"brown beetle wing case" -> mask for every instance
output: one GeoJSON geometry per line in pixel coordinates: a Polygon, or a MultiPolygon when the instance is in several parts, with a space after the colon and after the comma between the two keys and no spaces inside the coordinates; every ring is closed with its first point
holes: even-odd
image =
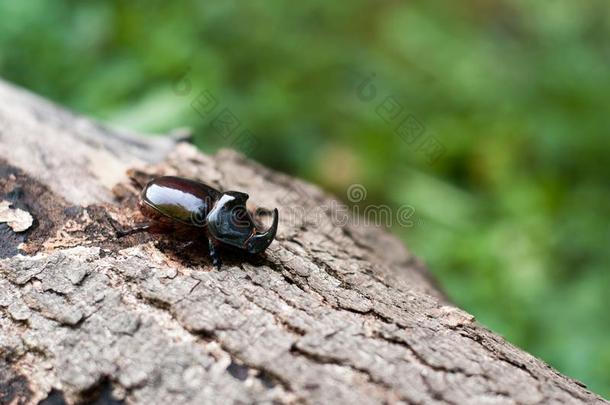
{"type": "Polygon", "coordinates": [[[148,206],[168,218],[190,226],[201,227],[206,227],[206,217],[209,212],[220,195],[220,192],[213,188],[197,181],[177,177],[167,176],[163,176],[150,181],[143,190],[141,196],[141,204],[148,206]]]}

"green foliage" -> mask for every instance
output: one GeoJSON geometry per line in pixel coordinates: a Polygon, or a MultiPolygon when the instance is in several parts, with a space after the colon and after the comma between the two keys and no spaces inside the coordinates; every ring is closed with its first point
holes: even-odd
{"type": "Polygon", "coordinates": [[[0,1],[0,75],[77,110],[121,126],[157,133],[181,126],[194,127],[198,146],[209,152],[221,147],[245,147],[248,154],[268,165],[307,178],[343,196],[351,182],[367,185],[369,203],[412,204],[419,220],[414,228],[395,228],[417,254],[425,258],[456,302],[475,314],[480,321],[569,375],[581,379],[604,396],[610,396],[610,321],[609,306],[610,178],[608,124],[610,4],[603,0],[580,2],[564,0],[538,3],[522,0],[456,2],[418,1],[283,2],[271,0],[191,2],[131,1],[0,1]],[[426,128],[423,136],[438,138],[446,152],[432,165],[424,152],[396,135],[396,122],[386,123],[378,113],[378,107],[390,94],[426,128]],[[204,90],[218,101],[218,110],[228,107],[258,142],[255,149],[211,128],[212,116],[199,115],[190,104],[204,90]],[[358,87],[368,77],[376,93],[370,101],[358,87]]]}

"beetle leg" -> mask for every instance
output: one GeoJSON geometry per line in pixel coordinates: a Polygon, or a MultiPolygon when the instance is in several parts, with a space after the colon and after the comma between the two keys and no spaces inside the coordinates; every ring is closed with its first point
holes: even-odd
{"type": "Polygon", "coordinates": [[[112,218],[109,214],[106,214],[107,219],[111,226],[115,232],[117,238],[120,238],[137,233],[148,231],[151,229],[151,224],[146,224],[140,225],[130,229],[124,229],[119,225],[117,221],[112,218]]]}
{"type": "Polygon", "coordinates": [[[212,239],[208,239],[209,251],[210,256],[212,260],[213,265],[219,270],[221,269],[222,263],[219,253],[212,239]]]}
{"type": "Polygon", "coordinates": [[[129,169],[127,173],[132,185],[137,189],[141,190],[154,176],[151,175],[139,170],[133,169],[129,169]]]}
{"type": "Polygon", "coordinates": [[[130,229],[115,229],[117,237],[120,238],[138,233],[145,232],[150,230],[151,226],[150,224],[143,224],[130,229]]]}
{"type": "Polygon", "coordinates": [[[195,243],[196,242],[191,240],[183,244],[180,248],[181,251],[183,251],[189,248],[195,244],[195,243]]]}

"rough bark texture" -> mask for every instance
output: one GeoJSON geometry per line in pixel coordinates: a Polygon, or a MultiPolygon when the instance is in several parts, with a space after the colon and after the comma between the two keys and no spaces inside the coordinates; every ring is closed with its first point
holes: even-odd
{"type": "Polygon", "coordinates": [[[348,224],[338,227],[320,207],[328,206],[331,198],[313,186],[262,167],[229,150],[208,157],[187,144],[168,138],[142,138],[111,130],[71,114],[21,90],[0,81],[0,200],[30,214],[35,221],[27,231],[15,233],[8,222],[0,225],[0,403],[136,403],[140,404],[313,403],[324,404],[431,403],[467,404],[604,403],[580,383],[566,377],[477,324],[470,315],[446,302],[421,263],[397,239],[378,229],[348,224]],[[200,179],[223,189],[246,190],[258,207],[280,207],[280,233],[264,257],[254,258],[224,251],[225,266],[219,271],[212,268],[205,247],[162,236],[138,235],[116,241],[104,217],[106,211],[122,223],[137,223],[136,190],[129,185],[126,170],[134,168],[151,175],[176,174],[200,179]],[[308,213],[307,218],[296,218],[294,212],[308,213]]]}

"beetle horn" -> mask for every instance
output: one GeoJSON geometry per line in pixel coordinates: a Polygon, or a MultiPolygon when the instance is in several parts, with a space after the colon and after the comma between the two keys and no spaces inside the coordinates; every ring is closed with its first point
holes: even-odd
{"type": "Polygon", "coordinates": [[[257,232],[248,240],[247,244],[247,248],[250,253],[259,253],[265,250],[271,243],[275,237],[277,230],[278,226],[279,214],[277,207],[273,212],[273,221],[271,225],[266,232],[257,232]]]}

